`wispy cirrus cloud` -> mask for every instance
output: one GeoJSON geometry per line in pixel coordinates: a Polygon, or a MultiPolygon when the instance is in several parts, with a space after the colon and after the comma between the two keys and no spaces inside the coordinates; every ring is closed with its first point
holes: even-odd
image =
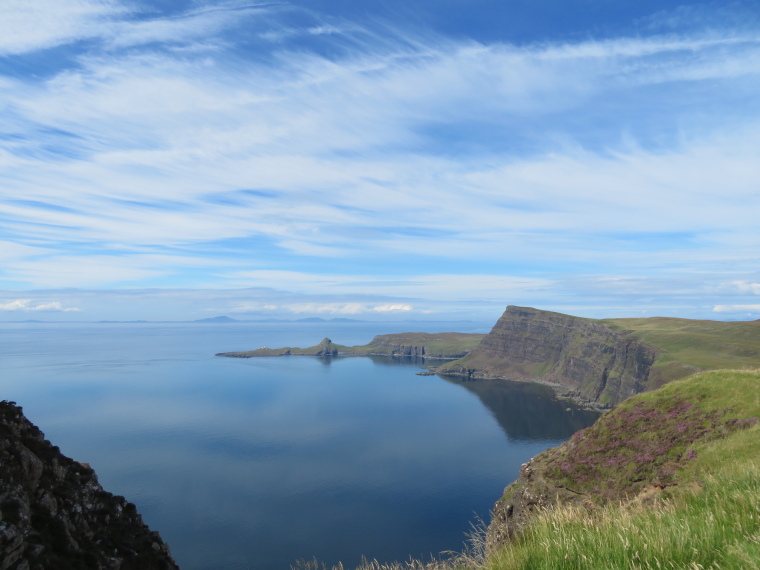
{"type": "Polygon", "coordinates": [[[65,3],[48,0],[29,2],[22,0],[6,0],[0,6],[0,55],[25,53],[100,36],[103,32],[103,26],[120,19],[129,14],[130,10],[121,2],[109,0],[72,0],[65,3]]]}
{"type": "MultiPolygon", "coordinates": [[[[405,299],[545,297],[578,288],[603,273],[629,276],[625,291],[649,295],[646,282],[666,282],[685,263],[701,276],[731,258],[734,280],[752,283],[759,237],[757,224],[760,147],[760,37],[753,28],[694,30],[596,40],[516,45],[455,39],[389,25],[324,18],[304,10],[301,25],[285,16],[299,9],[244,3],[201,3],[191,10],[166,14],[119,3],[77,0],[65,19],[54,6],[7,3],[0,10],[19,31],[0,37],[0,52],[8,56],[69,45],[60,65],[39,76],[16,67],[0,78],[6,93],[0,105],[0,123],[9,135],[0,141],[3,186],[0,208],[9,254],[0,278],[15,287],[167,286],[272,287],[281,290],[390,295],[405,299]],[[40,29],[23,37],[39,16],[40,29]]],[[[683,285],[697,294],[701,287],[694,279],[683,285]]]]}

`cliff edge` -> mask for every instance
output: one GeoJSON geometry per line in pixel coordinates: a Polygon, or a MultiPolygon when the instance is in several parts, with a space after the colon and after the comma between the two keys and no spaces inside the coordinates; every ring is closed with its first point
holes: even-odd
{"type": "Polygon", "coordinates": [[[760,560],[756,542],[760,526],[760,469],[756,463],[760,447],[758,417],[760,413],[760,371],[721,370],[701,373],[629,399],[600,418],[594,425],[576,433],[567,443],[540,454],[522,466],[518,479],[507,487],[495,507],[486,538],[491,567],[501,570],[520,568],[698,568],[756,568],[760,560]]]}
{"type": "Polygon", "coordinates": [[[524,307],[508,306],[501,318],[473,351],[461,359],[445,364],[436,370],[441,373],[478,378],[523,379],[540,381],[562,386],[568,394],[581,400],[611,407],[631,396],[649,389],[649,374],[657,354],[657,349],[630,335],[630,331],[616,330],[599,321],[524,307]]]}
{"type": "Polygon", "coordinates": [[[123,498],[104,491],[90,467],[62,455],[59,450],[44,438],[44,434],[24,417],[22,409],[12,402],[2,401],[0,405],[0,570],[48,570],[52,569],[101,570],[178,570],[167,546],[156,532],[152,532],[143,522],[134,505],[123,498]]]}

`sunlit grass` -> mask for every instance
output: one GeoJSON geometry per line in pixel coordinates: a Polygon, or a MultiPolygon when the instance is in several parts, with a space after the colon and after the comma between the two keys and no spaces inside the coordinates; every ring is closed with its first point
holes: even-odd
{"type": "Polygon", "coordinates": [[[705,478],[700,487],[657,500],[657,505],[635,503],[626,505],[610,504],[597,511],[590,512],[578,506],[563,506],[539,516],[513,544],[508,545],[492,556],[484,567],[491,570],[533,569],[538,570],[585,569],[675,569],[696,568],[748,569],[760,567],[760,469],[755,465],[745,465],[741,473],[724,474],[705,478]]]}

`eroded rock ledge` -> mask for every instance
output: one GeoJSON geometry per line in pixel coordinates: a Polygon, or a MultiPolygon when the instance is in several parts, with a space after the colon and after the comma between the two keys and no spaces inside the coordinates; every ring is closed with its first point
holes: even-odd
{"type": "Polygon", "coordinates": [[[135,506],[124,498],[104,491],[92,469],[65,456],[45,438],[43,433],[25,418],[20,407],[11,402],[1,401],[0,406],[0,570],[50,570],[54,569],[111,570],[179,570],[167,547],[158,534],[145,525],[135,506]]]}

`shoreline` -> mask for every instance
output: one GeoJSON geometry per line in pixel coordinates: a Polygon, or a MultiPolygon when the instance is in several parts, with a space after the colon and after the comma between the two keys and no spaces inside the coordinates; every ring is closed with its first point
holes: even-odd
{"type": "Polygon", "coordinates": [[[577,391],[573,390],[566,386],[555,382],[546,381],[539,378],[510,377],[487,375],[478,375],[476,371],[469,371],[468,373],[450,372],[439,372],[434,368],[427,369],[433,373],[440,376],[450,376],[460,378],[464,378],[468,381],[507,381],[538,384],[546,386],[553,390],[558,400],[570,401],[584,409],[601,412],[609,411],[614,406],[606,406],[582,397],[577,391]]]}

